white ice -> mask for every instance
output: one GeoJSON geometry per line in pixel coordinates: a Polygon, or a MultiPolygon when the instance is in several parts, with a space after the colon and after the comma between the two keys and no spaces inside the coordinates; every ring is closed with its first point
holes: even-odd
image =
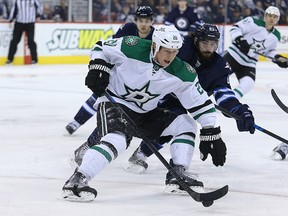
{"type": "MultiPolygon", "coordinates": [[[[67,202],[61,198],[61,189],[64,183],[71,175],[73,171],[68,162],[69,156],[73,153],[74,149],[84,142],[95,126],[95,118],[91,119],[72,136],[65,135],[64,127],[74,116],[84,101],[90,96],[91,92],[84,86],[84,81],[87,70],[87,65],[53,65],[47,66],[38,65],[34,66],[0,66],[0,216],[7,216],[77,216],[90,216],[94,215],[105,216],[159,216],[215,215],[240,216],[271,216],[286,215],[288,208],[288,160],[280,161],[272,161],[269,157],[271,150],[281,142],[259,131],[253,135],[238,132],[235,121],[218,114],[218,123],[222,128],[222,136],[228,148],[227,162],[224,167],[214,167],[210,157],[203,163],[199,158],[198,141],[190,171],[199,174],[199,180],[203,181],[207,188],[217,188],[228,184],[230,188],[227,196],[215,202],[213,206],[206,208],[196,202],[189,196],[168,195],[163,193],[166,169],[154,155],[148,159],[149,166],[148,171],[141,175],[125,172],[123,167],[127,164],[127,160],[139,143],[140,139],[134,139],[126,152],[114,161],[101,173],[91,181],[90,185],[98,191],[98,195],[94,202],[86,203],[67,202]]],[[[288,140],[287,126],[288,114],[282,111],[273,100],[270,93],[272,87],[287,106],[288,102],[288,70],[278,68],[275,64],[268,62],[260,62],[257,68],[257,81],[253,90],[243,98],[242,102],[249,104],[256,118],[256,124],[288,140]]],[[[165,147],[161,152],[169,161],[169,148],[165,147]]],[[[235,77],[231,77],[232,86],[236,85],[235,77]]]]}

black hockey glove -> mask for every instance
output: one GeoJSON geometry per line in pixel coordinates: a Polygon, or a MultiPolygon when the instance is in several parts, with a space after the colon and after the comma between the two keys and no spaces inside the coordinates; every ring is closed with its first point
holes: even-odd
{"type": "Polygon", "coordinates": [[[201,129],[200,132],[200,147],[199,145],[200,152],[200,156],[201,160],[205,161],[207,158],[209,153],[212,157],[213,165],[218,166],[223,166],[226,160],[226,146],[222,139],[221,138],[221,131],[219,126],[215,128],[201,129]]]}
{"type": "Polygon", "coordinates": [[[241,118],[240,120],[236,120],[238,129],[240,132],[243,131],[249,131],[251,135],[252,134],[255,132],[254,121],[254,117],[251,110],[249,106],[245,104],[244,104],[240,106],[233,111],[232,112],[241,118]]]}
{"type": "Polygon", "coordinates": [[[283,68],[287,68],[288,66],[288,59],[285,57],[281,55],[277,54],[277,56],[276,54],[273,60],[273,62],[277,64],[279,67],[283,68]]]}
{"type": "Polygon", "coordinates": [[[114,66],[101,59],[96,59],[90,61],[88,66],[89,70],[85,80],[85,85],[95,93],[98,97],[102,96],[109,83],[109,75],[110,77],[109,70],[114,66]]]}
{"type": "Polygon", "coordinates": [[[247,41],[243,36],[240,36],[235,39],[235,44],[239,49],[239,50],[245,54],[247,54],[249,52],[250,46],[247,41]]]}

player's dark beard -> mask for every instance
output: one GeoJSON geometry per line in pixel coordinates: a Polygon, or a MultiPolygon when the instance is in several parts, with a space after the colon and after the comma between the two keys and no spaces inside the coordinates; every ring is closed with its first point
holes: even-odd
{"type": "Polygon", "coordinates": [[[201,53],[198,49],[197,52],[197,54],[198,60],[202,63],[208,62],[212,60],[214,56],[214,52],[205,52],[201,53]]]}

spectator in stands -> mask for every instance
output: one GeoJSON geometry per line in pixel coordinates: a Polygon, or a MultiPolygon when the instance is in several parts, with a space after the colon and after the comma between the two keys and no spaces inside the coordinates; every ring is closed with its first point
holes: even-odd
{"type": "Polygon", "coordinates": [[[237,5],[236,4],[232,11],[233,14],[231,18],[230,23],[233,24],[243,19],[244,18],[242,14],[242,10],[241,6],[237,5]]]}
{"type": "Polygon", "coordinates": [[[167,15],[167,11],[168,11],[166,7],[163,5],[161,6],[157,6],[157,13],[155,17],[155,23],[159,24],[163,24],[165,21],[165,19],[167,15]]]}
{"type": "Polygon", "coordinates": [[[260,19],[264,16],[264,12],[263,5],[261,0],[257,0],[256,2],[255,0],[255,7],[253,11],[253,16],[259,19],[260,19]]]}
{"type": "Polygon", "coordinates": [[[215,18],[214,19],[214,23],[217,24],[230,23],[230,18],[228,17],[226,17],[226,12],[225,5],[221,3],[218,6],[218,11],[215,18]]]}
{"type": "Polygon", "coordinates": [[[214,16],[215,18],[217,13],[218,15],[218,11],[220,3],[221,3],[220,0],[212,0],[208,2],[209,4],[210,9],[211,7],[211,12],[214,16]]]}
{"type": "Polygon", "coordinates": [[[211,23],[213,22],[212,10],[211,9],[208,2],[205,0],[196,0],[196,4],[194,12],[195,11],[198,15],[199,19],[203,20],[204,22],[211,23]]]}
{"type": "Polygon", "coordinates": [[[285,23],[288,24],[288,11],[286,11],[285,16],[285,23]]]}
{"type": "Polygon", "coordinates": [[[96,22],[107,22],[108,20],[108,1],[106,0],[93,0],[93,21],[96,22]]]}
{"type": "Polygon", "coordinates": [[[193,8],[187,5],[187,0],[177,0],[178,6],[174,8],[169,12],[165,21],[166,26],[167,25],[174,25],[179,31],[183,36],[188,35],[189,32],[194,32],[198,25],[202,22],[199,18],[197,14],[198,13],[195,13],[193,8]]]}
{"type": "Polygon", "coordinates": [[[113,14],[113,16],[117,17],[117,15],[121,12],[122,8],[122,6],[120,0],[113,0],[111,6],[111,14],[113,14]]]}
{"type": "Polygon", "coordinates": [[[125,3],[127,4],[123,5],[122,9],[120,13],[121,14],[118,14],[117,18],[117,22],[124,22],[126,23],[135,21],[134,20],[134,14],[133,14],[131,9],[130,4],[125,3]]]}
{"type": "Polygon", "coordinates": [[[8,13],[9,15],[8,10],[8,5],[7,0],[0,0],[0,20],[3,20],[8,19],[8,13]]]}
{"type": "Polygon", "coordinates": [[[53,16],[51,10],[51,8],[49,4],[44,4],[43,7],[43,13],[41,17],[41,20],[51,20],[51,21],[53,20],[53,16]]]}
{"type": "Polygon", "coordinates": [[[286,13],[288,10],[288,0],[282,0],[279,2],[279,6],[278,7],[280,11],[280,19],[278,23],[279,24],[287,24],[286,19],[287,14],[286,13]]]}
{"type": "Polygon", "coordinates": [[[264,11],[265,10],[270,6],[276,6],[276,4],[275,0],[262,0],[263,4],[262,2],[263,6],[264,11]]]}
{"type": "Polygon", "coordinates": [[[243,14],[243,18],[245,18],[249,16],[253,16],[253,12],[252,12],[251,8],[250,8],[247,6],[243,6],[243,10],[241,11],[243,11],[242,16],[243,14]]]}
{"type": "Polygon", "coordinates": [[[53,18],[54,20],[59,22],[60,20],[60,22],[64,21],[68,21],[68,7],[66,3],[66,0],[60,0],[60,5],[56,5],[54,8],[53,14],[53,18]]]}

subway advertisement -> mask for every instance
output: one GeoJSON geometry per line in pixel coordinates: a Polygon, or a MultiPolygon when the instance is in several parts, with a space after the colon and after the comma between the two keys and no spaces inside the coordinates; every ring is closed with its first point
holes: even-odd
{"type": "MultiPolygon", "coordinates": [[[[38,59],[38,64],[85,64],[89,62],[89,57],[90,51],[98,40],[105,40],[110,38],[119,28],[122,24],[76,23],[35,23],[35,41],[37,45],[38,59]]],[[[6,63],[10,41],[12,37],[13,26],[6,22],[1,22],[0,29],[0,66],[6,63]]],[[[31,60],[30,56],[30,52],[27,45],[27,39],[24,33],[18,46],[16,54],[14,59],[13,64],[29,64],[31,60]]],[[[227,49],[231,42],[229,32],[231,25],[222,26],[222,24],[219,28],[221,34],[221,38],[217,52],[221,54],[227,49]]],[[[281,34],[281,39],[277,47],[277,51],[281,54],[288,57],[288,28],[284,26],[277,26],[277,28],[281,34]]],[[[264,58],[260,58],[260,60],[267,60],[264,58]]]]}

